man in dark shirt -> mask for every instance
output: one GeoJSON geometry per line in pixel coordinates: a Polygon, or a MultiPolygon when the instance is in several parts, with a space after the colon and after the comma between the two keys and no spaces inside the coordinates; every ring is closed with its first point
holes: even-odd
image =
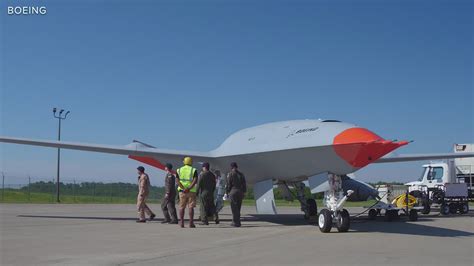
{"type": "Polygon", "coordinates": [[[200,208],[200,216],[202,225],[209,225],[208,217],[215,216],[215,221],[218,225],[219,221],[215,211],[214,198],[214,194],[216,186],[216,177],[209,169],[210,166],[207,162],[202,164],[202,170],[198,177],[197,192],[199,196],[200,208]]]}
{"type": "Polygon", "coordinates": [[[246,192],[246,182],[244,174],[238,171],[237,163],[233,162],[231,165],[231,170],[227,176],[227,181],[226,192],[230,198],[231,204],[231,208],[233,216],[233,221],[231,225],[235,227],[241,227],[240,217],[240,213],[241,209],[242,201],[246,192]]]}
{"type": "Polygon", "coordinates": [[[165,194],[162,200],[161,205],[164,217],[163,224],[167,223],[174,224],[178,224],[177,214],[175,206],[176,188],[175,181],[176,177],[172,172],[172,165],[168,163],[165,167],[165,170],[167,173],[165,177],[165,194]]]}

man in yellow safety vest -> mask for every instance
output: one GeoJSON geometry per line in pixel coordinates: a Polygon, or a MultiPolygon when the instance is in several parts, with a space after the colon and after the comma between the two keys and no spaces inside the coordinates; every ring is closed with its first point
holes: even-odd
{"type": "Polygon", "coordinates": [[[178,187],[179,197],[179,217],[180,221],[179,224],[182,229],[184,226],[184,221],[185,209],[187,206],[189,213],[189,228],[195,228],[194,221],[194,209],[196,206],[196,192],[197,190],[196,185],[198,176],[196,168],[192,167],[192,157],[185,157],[183,161],[184,166],[178,169],[176,175],[178,187]]]}

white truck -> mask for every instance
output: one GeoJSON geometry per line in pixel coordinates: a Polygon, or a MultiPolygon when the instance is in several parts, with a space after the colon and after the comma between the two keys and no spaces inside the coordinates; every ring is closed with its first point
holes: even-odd
{"type": "MultiPolygon", "coordinates": [[[[457,159],[452,159],[442,162],[432,162],[423,166],[423,171],[421,177],[416,181],[410,182],[406,184],[409,188],[410,194],[418,198],[424,208],[421,212],[425,215],[429,213],[433,204],[438,205],[440,209],[440,213],[444,215],[459,213],[463,214],[469,212],[469,201],[474,201],[474,158],[461,158],[457,159]]],[[[474,150],[474,144],[454,144],[454,153],[471,152],[474,150]]]]}

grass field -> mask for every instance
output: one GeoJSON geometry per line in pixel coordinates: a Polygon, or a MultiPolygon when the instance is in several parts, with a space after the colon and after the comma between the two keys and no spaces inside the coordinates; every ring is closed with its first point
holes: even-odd
{"type": "MultiPolygon", "coordinates": [[[[5,203],[55,203],[55,194],[51,193],[38,193],[34,192],[30,193],[18,190],[8,189],[2,197],[0,197],[0,202],[5,203]]],[[[81,204],[94,203],[94,204],[98,203],[117,204],[136,203],[136,197],[129,197],[102,196],[82,195],[61,195],[60,198],[61,203],[72,204],[76,203],[81,204]]],[[[150,202],[158,202],[158,200],[151,199],[150,202]]]]}
{"type": "MultiPolygon", "coordinates": [[[[7,189],[4,194],[0,199],[0,203],[25,203],[46,204],[55,203],[55,195],[52,193],[36,193],[34,192],[30,193],[13,189],[7,189]]],[[[61,203],[68,204],[136,204],[136,198],[134,197],[98,196],[86,195],[62,195],[60,198],[61,203]]],[[[298,201],[276,200],[276,206],[282,206],[299,207],[300,205],[298,201]]],[[[369,201],[365,202],[349,202],[345,205],[349,207],[362,206],[368,206],[374,203],[374,201],[369,201]]],[[[242,205],[249,206],[254,206],[255,204],[254,200],[250,199],[245,199],[242,205]]],[[[161,199],[152,199],[147,200],[151,203],[159,203],[161,199]]],[[[322,200],[317,200],[318,206],[322,206],[322,200]]]]}
{"type": "MultiPolygon", "coordinates": [[[[0,203],[23,203],[46,204],[50,204],[55,203],[55,195],[51,193],[29,193],[14,189],[5,189],[5,194],[0,197],[0,203]]],[[[61,203],[66,204],[136,204],[136,199],[134,196],[130,197],[106,196],[78,195],[62,195],[60,198],[61,203]]],[[[376,202],[373,199],[368,201],[358,202],[346,202],[345,206],[350,207],[359,207],[370,206],[376,202]]],[[[296,207],[300,207],[299,201],[276,200],[276,206],[296,207]]],[[[254,206],[255,204],[254,200],[250,199],[244,199],[243,205],[248,206],[254,206]]],[[[154,199],[152,198],[147,201],[153,203],[160,203],[161,199],[154,199]]],[[[317,200],[317,205],[322,207],[322,200],[317,200]]],[[[474,206],[472,202],[469,206],[474,206]]]]}

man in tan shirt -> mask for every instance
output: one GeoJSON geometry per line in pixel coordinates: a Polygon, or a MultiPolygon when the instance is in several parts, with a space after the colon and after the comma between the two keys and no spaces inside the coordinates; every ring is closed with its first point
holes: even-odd
{"type": "Polygon", "coordinates": [[[137,169],[139,174],[138,181],[139,192],[137,198],[138,218],[137,223],[144,223],[146,222],[145,213],[150,216],[150,220],[155,219],[155,215],[146,204],[146,200],[149,194],[150,186],[151,186],[150,181],[148,176],[145,172],[145,168],[143,166],[139,166],[137,169]]]}

